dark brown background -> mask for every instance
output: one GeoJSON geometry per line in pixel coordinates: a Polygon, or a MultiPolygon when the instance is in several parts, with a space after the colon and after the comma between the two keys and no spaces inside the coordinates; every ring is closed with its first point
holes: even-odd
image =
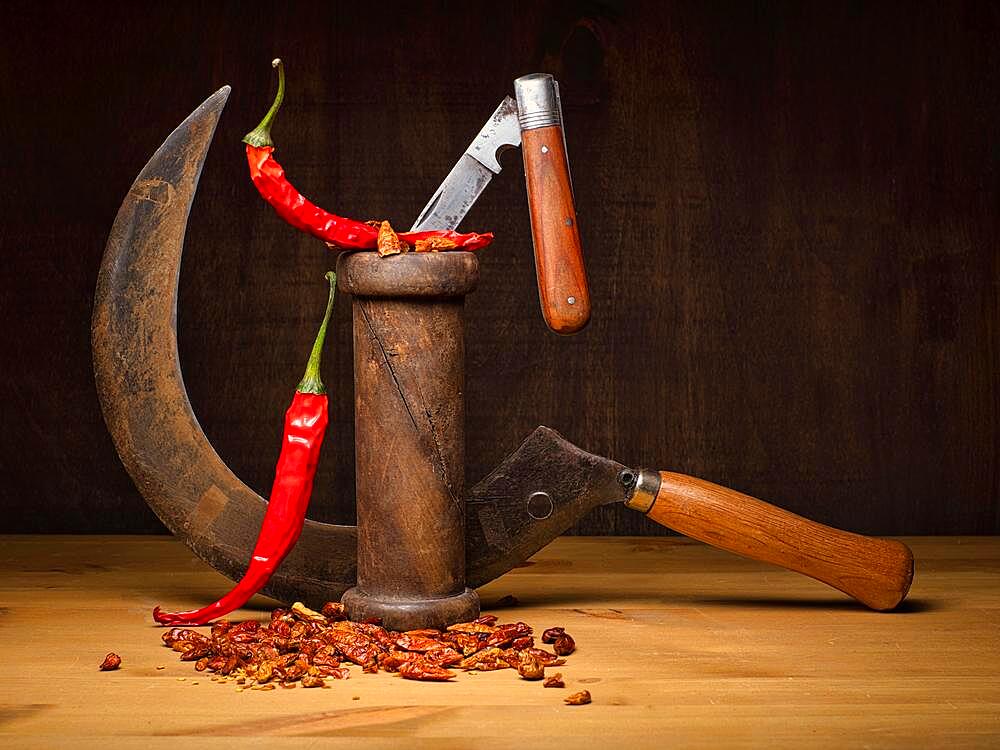
{"type": "MultiPolygon", "coordinates": [[[[634,465],[676,469],[732,485],[824,521],[870,533],[999,533],[1000,508],[997,208],[1000,137],[997,3],[618,3],[561,2],[424,5],[403,13],[376,3],[291,4],[179,3],[90,7],[7,2],[0,56],[0,183],[3,196],[0,331],[4,531],[152,531],[160,529],[119,464],[99,413],[90,366],[88,330],[92,291],[107,231],[132,178],[174,126],[216,87],[234,85],[190,220],[178,322],[182,360],[193,405],[209,436],[236,473],[262,493],[269,487],[284,409],[301,371],[325,295],[322,274],[333,262],[321,244],[289,229],[260,201],[246,176],[239,138],[259,120],[273,91],[269,60],[279,53],[287,62],[290,92],[276,131],[280,157],[297,185],[321,204],[358,218],[389,217],[405,228],[517,75],[544,69],[561,78],[580,222],[594,298],[594,321],[582,335],[562,340],[546,331],[537,308],[523,172],[516,151],[463,226],[496,231],[497,243],[482,253],[482,286],[468,301],[468,479],[475,482],[539,422],[555,427],[581,446],[634,465]]],[[[353,518],[352,390],[348,299],[341,298],[324,371],[333,395],[333,417],[312,516],[346,522],[353,518]]],[[[579,526],[587,533],[658,533],[639,515],[608,508],[579,526]]]]}

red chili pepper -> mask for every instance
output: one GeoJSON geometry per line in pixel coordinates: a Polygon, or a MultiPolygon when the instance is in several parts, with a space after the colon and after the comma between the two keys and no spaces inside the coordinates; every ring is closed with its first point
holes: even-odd
{"type": "MultiPolygon", "coordinates": [[[[275,210],[280,217],[294,227],[325,241],[336,249],[351,250],[371,250],[377,247],[378,228],[365,223],[331,214],[307,199],[287,180],[283,169],[273,156],[274,148],[270,133],[271,126],[284,98],[285,82],[284,70],[280,59],[275,59],[272,63],[279,73],[278,90],[273,104],[259,125],[244,138],[251,179],[261,195],[275,210]]],[[[431,231],[399,233],[399,237],[409,244],[434,236],[450,239],[461,249],[475,250],[490,244],[494,234],[460,233],[451,230],[435,230],[431,231]]]]}
{"type": "Polygon", "coordinates": [[[258,537],[246,573],[230,592],[217,601],[198,610],[174,613],[163,612],[156,606],[152,616],[161,625],[201,625],[241,607],[265,585],[274,571],[294,546],[301,533],[311,493],[322,442],[328,422],[328,400],[320,375],[321,353],[333,305],[336,277],[332,271],[325,275],[331,284],[326,311],[312,349],[304,377],[297,388],[290,406],[286,412],[283,441],[270,497],[258,537]]]}

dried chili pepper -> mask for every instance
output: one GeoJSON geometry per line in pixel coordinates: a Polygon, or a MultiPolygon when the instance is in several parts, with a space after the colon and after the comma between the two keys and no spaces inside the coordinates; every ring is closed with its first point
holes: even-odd
{"type": "Polygon", "coordinates": [[[511,644],[511,648],[512,648],[518,651],[522,651],[528,648],[534,647],[534,638],[531,636],[522,636],[524,637],[516,638],[511,644]]]}
{"type": "Polygon", "coordinates": [[[564,627],[554,627],[544,630],[541,639],[544,644],[554,644],[557,639],[564,633],[564,627]]]}
{"type": "Polygon", "coordinates": [[[194,611],[167,613],[155,608],[152,616],[160,625],[203,624],[241,607],[265,585],[274,571],[297,542],[303,527],[321,447],[328,421],[328,400],[320,375],[321,352],[334,301],[336,275],[330,271],[326,276],[330,286],[326,310],[312,349],[304,377],[298,385],[291,404],[286,413],[283,440],[270,497],[255,547],[245,574],[232,590],[218,601],[194,611]]]}
{"type": "Polygon", "coordinates": [[[301,620],[323,624],[327,624],[327,618],[323,614],[310,609],[301,602],[294,602],[290,608],[290,612],[301,620]]]}
{"type": "Polygon", "coordinates": [[[476,634],[480,633],[489,634],[493,633],[496,628],[492,625],[475,621],[464,623],[458,623],[447,627],[447,632],[452,632],[472,634],[476,634]]]}
{"type": "Polygon", "coordinates": [[[583,690],[564,698],[564,702],[568,705],[583,705],[590,704],[592,699],[589,691],[583,690]]]}
{"type": "Polygon", "coordinates": [[[560,666],[566,663],[565,660],[560,658],[556,655],[539,648],[529,648],[524,650],[525,653],[530,653],[540,660],[545,666],[560,666]]]}
{"type": "Polygon", "coordinates": [[[422,656],[425,662],[439,666],[448,666],[460,663],[464,659],[463,654],[449,647],[426,652],[422,656]]]}
{"type": "Polygon", "coordinates": [[[438,252],[442,250],[456,249],[457,245],[454,241],[444,237],[431,237],[430,239],[415,240],[415,252],[419,253],[426,252],[438,252]]]}
{"type": "Polygon", "coordinates": [[[543,688],[564,688],[565,684],[561,673],[557,673],[547,678],[546,677],[543,683],[543,688]]]}
{"type": "MultiPolygon", "coordinates": [[[[284,98],[285,78],[281,60],[275,59],[271,64],[278,69],[278,90],[273,104],[259,125],[244,137],[251,179],[261,195],[275,210],[281,218],[294,227],[323,240],[334,249],[349,250],[369,250],[378,247],[378,228],[367,223],[334,215],[315,205],[304,196],[287,180],[283,169],[273,156],[274,148],[270,133],[271,126],[284,98]]],[[[454,243],[454,247],[466,250],[477,250],[491,243],[493,234],[459,233],[451,229],[402,233],[397,236],[400,240],[411,245],[440,237],[454,243]]],[[[431,245],[422,245],[429,250],[431,245]]]]}
{"type": "Polygon", "coordinates": [[[423,662],[419,660],[412,660],[403,663],[399,668],[399,674],[405,679],[424,681],[446,681],[452,679],[456,674],[444,668],[423,662]]]}
{"type": "Polygon", "coordinates": [[[338,602],[327,602],[322,607],[321,612],[327,619],[330,622],[342,621],[347,619],[344,606],[338,602]]]}
{"type": "Polygon", "coordinates": [[[377,237],[377,251],[380,257],[408,252],[408,245],[400,240],[399,236],[392,228],[388,221],[383,221],[380,226],[377,237]]]}
{"type": "Polygon", "coordinates": [[[575,641],[569,634],[564,632],[558,636],[553,645],[553,649],[558,656],[565,656],[571,654],[575,649],[575,641]]]}
{"type": "Polygon", "coordinates": [[[544,679],[545,675],[545,668],[541,661],[535,656],[529,653],[523,653],[517,666],[517,670],[519,674],[523,679],[531,681],[544,679]]]}
{"type": "Polygon", "coordinates": [[[522,622],[517,623],[502,625],[495,628],[485,641],[486,647],[495,646],[501,646],[511,642],[515,639],[531,635],[532,629],[526,624],[522,622]]]}

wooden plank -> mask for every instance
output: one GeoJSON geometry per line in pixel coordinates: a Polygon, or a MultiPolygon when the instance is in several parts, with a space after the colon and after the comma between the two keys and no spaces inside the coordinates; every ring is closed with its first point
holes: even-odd
{"type": "MultiPolygon", "coordinates": [[[[486,603],[513,593],[520,606],[496,611],[503,619],[521,619],[535,626],[565,625],[579,646],[564,669],[568,691],[551,690],[516,679],[510,671],[461,676],[452,684],[411,683],[386,674],[353,676],[327,689],[236,693],[233,684],[215,684],[161,646],[149,615],[153,604],[190,607],[218,594],[227,583],[171,539],[130,537],[4,537],[0,539],[0,658],[7,675],[0,683],[0,743],[21,747],[80,746],[167,747],[179,740],[238,741],[243,747],[298,747],[314,741],[340,745],[431,747],[737,747],[768,746],[853,747],[996,747],[1000,735],[1000,538],[912,538],[918,571],[908,604],[897,614],[874,613],[808,579],[680,539],[559,538],[532,561],[479,591],[486,603]],[[590,689],[593,704],[567,708],[560,700],[569,690],[590,689]],[[96,666],[109,649],[124,657],[121,671],[101,674],[96,666]]],[[[240,616],[259,617],[271,603],[260,598],[240,616]]]]}

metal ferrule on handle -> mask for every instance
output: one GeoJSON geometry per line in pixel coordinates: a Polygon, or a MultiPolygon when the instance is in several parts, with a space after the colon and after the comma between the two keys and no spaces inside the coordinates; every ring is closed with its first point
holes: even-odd
{"type": "Polygon", "coordinates": [[[537,129],[555,125],[562,127],[562,115],[557,83],[550,74],[530,74],[514,80],[515,95],[518,109],[518,121],[522,131],[537,129]]]}
{"type": "Polygon", "coordinates": [[[642,469],[637,473],[634,486],[631,490],[625,502],[626,507],[644,513],[648,513],[655,503],[661,484],[661,478],[659,472],[642,469]]]}

